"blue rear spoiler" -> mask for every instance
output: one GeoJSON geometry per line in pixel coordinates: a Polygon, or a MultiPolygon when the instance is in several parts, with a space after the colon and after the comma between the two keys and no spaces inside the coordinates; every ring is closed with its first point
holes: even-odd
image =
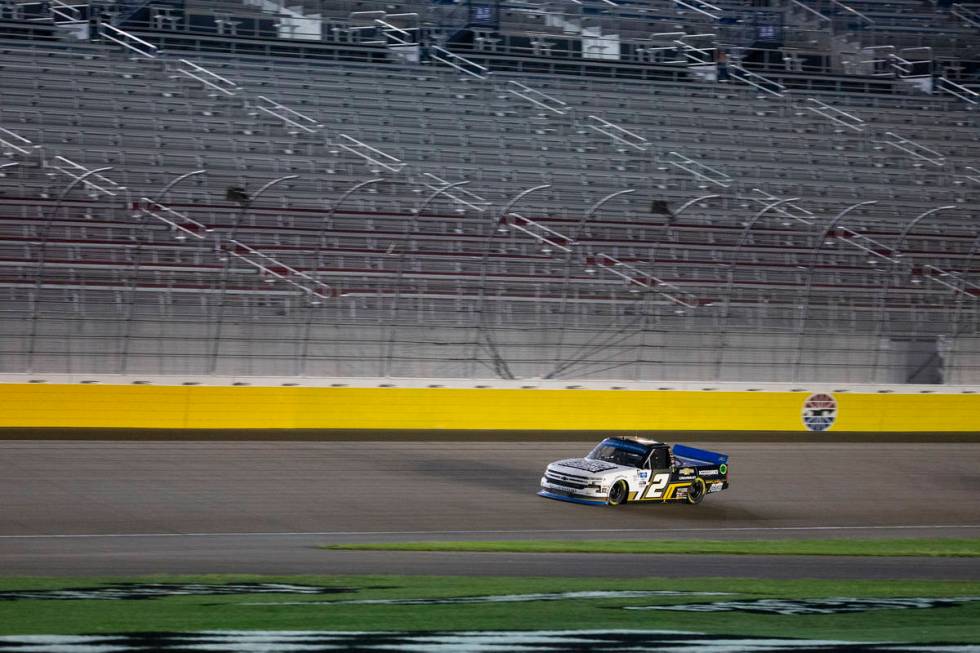
{"type": "Polygon", "coordinates": [[[727,463],[729,456],[725,454],[713,452],[686,446],[679,444],[675,444],[672,449],[673,453],[677,456],[716,465],[727,463]]]}

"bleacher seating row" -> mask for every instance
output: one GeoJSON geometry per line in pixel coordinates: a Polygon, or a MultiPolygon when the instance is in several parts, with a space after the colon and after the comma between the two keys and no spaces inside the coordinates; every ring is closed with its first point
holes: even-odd
{"type": "Polygon", "coordinates": [[[689,320],[703,329],[837,332],[927,338],[976,327],[980,243],[973,216],[980,194],[980,130],[971,104],[957,97],[824,91],[773,93],[735,81],[702,81],[691,75],[655,82],[585,76],[497,71],[478,77],[433,62],[407,63],[393,56],[378,64],[181,49],[179,40],[146,57],[105,42],[40,41],[0,38],[0,283],[8,313],[54,316],[67,310],[103,316],[170,310],[188,316],[216,305],[242,314],[334,309],[365,323],[382,322],[392,309],[423,324],[469,325],[477,314],[486,324],[542,327],[559,322],[579,325],[628,324],[638,313],[689,320]]]}

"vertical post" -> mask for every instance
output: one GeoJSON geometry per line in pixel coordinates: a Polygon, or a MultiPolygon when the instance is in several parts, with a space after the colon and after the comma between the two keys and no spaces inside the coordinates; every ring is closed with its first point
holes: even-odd
{"type": "Polygon", "coordinates": [[[817,256],[825,241],[844,217],[852,211],[862,206],[877,204],[875,200],[856,203],[847,207],[838,213],[824,230],[820,233],[816,243],[811,252],[810,264],[807,268],[807,276],[800,318],[799,337],[793,376],[794,381],[798,381],[800,368],[802,364],[804,339],[809,311],[810,297],[812,289],[813,273],[816,266],[817,256]]]}
{"type": "MultiPolygon", "coordinates": [[[[500,353],[487,325],[486,297],[489,260],[494,238],[498,234],[497,227],[501,221],[520,200],[534,192],[550,188],[551,184],[543,184],[526,189],[520,192],[507,203],[491,226],[490,232],[485,242],[480,275],[478,301],[476,311],[476,328],[478,335],[482,335],[486,342],[486,348],[492,359],[492,367],[501,378],[510,379],[515,378],[509,367],[506,360],[500,353]]],[[[481,347],[480,338],[474,338],[472,360],[476,362],[479,348],[481,347]]]]}
{"type": "MultiPolygon", "coordinates": [[[[326,240],[325,236],[327,229],[332,225],[332,220],[338,207],[350,196],[358,190],[372,184],[384,181],[381,177],[364,180],[357,183],[348,189],[335,201],[331,204],[326,216],[321,223],[319,242],[319,250],[324,249],[326,240]]],[[[307,371],[306,362],[308,355],[311,335],[313,327],[313,318],[315,306],[311,306],[308,313],[300,353],[300,358],[298,367],[300,375],[306,375],[307,371]]],[[[320,255],[318,250],[314,272],[315,277],[320,267],[320,255]]]]}
{"type": "Polygon", "coordinates": [[[154,198],[154,201],[163,202],[167,194],[175,185],[192,176],[198,175],[206,173],[206,170],[201,169],[188,172],[177,177],[170,182],[160,190],[154,198]]]}
{"type": "MultiPolygon", "coordinates": [[[[567,327],[567,321],[569,306],[568,298],[570,293],[570,281],[572,274],[572,260],[575,253],[573,249],[566,253],[564,262],[565,266],[560,307],[561,319],[557,341],[554,345],[555,357],[554,356],[555,366],[544,378],[553,378],[563,371],[567,366],[567,362],[560,360],[562,355],[567,327]]],[[[596,202],[577,223],[570,245],[574,247],[581,236],[586,224],[598,211],[606,203],[617,197],[635,192],[636,189],[626,189],[606,195],[596,202]]]]}
{"type": "Polygon", "coordinates": [[[342,202],[359,189],[371,184],[383,181],[383,178],[373,178],[358,183],[353,186],[343,193],[331,206],[328,212],[327,219],[331,220],[333,217],[337,208],[342,202]]]}
{"type": "MultiPolygon", "coordinates": [[[[950,342],[949,357],[950,361],[955,360],[957,345],[957,339],[964,329],[959,324],[966,297],[965,293],[957,293],[956,304],[950,323],[950,342]]],[[[980,250],[980,232],[978,232],[971,247],[961,272],[961,276],[965,277],[972,269],[973,262],[980,250]]],[[[974,302],[974,309],[976,312],[977,301],[980,297],[976,295],[972,295],[974,302]]]]}
{"type": "Polygon", "coordinates": [[[714,194],[704,196],[695,198],[686,202],[673,212],[675,217],[680,215],[684,211],[691,206],[699,202],[704,201],[710,199],[721,197],[720,195],[714,194]]]}
{"type": "Polygon", "coordinates": [[[413,213],[408,230],[406,242],[399,253],[398,268],[392,299],[391,324],[388,329],[388,333],[384,356],[382,362],[381,376],[387,379],[391,370],[391,364],[395,354],[395,340],[398,332],[397,319],[397,313],[401,292],[401,284],[405,271],[409,240],[416,227],[419,218],[427,207],[438,197],[450,190],[471,183],[465,180],[447,184],[430,194],[413,213]]]}
{"type": "MultiPolygon", "coordinates": [[[[125,319],[123,332],[120,337],[121,341],[120,359],[118,369],[121,374],[127,373],[129,368],[129,350],[132,333],[132,323],[135,310],[134,306],[136,298],[135,288],[140,266],[140,257],[146,240],[142,228],[146,214],[140,211],[140,224],[136,227],[137,243],[133,256],[132,273],[130,279],[131,285],[130,298],[125,319]]],[[[206,170],[201,169],[187,172],[174,178],[153,196],[153,201],[162,203],[171,189],[181,182],[193,176],[205,174],[206,170]]]]}
{"type": "Polygon", "coordinates": [[[440,195],[454,188],[462,186],[471,183],[468,181],[461,181],[453,183],[447,185],[442,188],[435,191],[427,198],[423,202],[414,212],[415,217],[421,216],[430,203],[436,199],[440,195]]]}
{"type": "Polygon", "coordinates": [[[718,350],[718,356],[715,375],[715,380],[721,380],[721,376],[724,365],[724,359],[731,307],[732,294],[734,289],[735,271],[739,263],[739,253],[746,242],[752,228],[763,215],[783,204],[800,200],[799,197],[779,199],[765,206],[746,222],[737,242],[736,246],[732,252],[732,260],[728,268],[727,282],[724,299],[724,306],[719,333],[720,340],[718,350]]]}
{"type": "Polygon", "coordinates": [[[614,198],[627,194],[633,193],[637,190],[631,188],[608,194],[595,203],[577,223],[575,232],[571,235],[573,240],[577,240],[586,223],[595,215],[599,208],[614,198]]]}
{"type": "MultiPolygon", "coordinates": [[[[208,374],[214,374],[217,369],[226,306],[228,274],[230,270],[232,257],[228,255],[223,268],[220,283],[218,313],[215,325],[215,333],[209,357],[208,374]]],[[[288,175],[271,180],[262,186],[243,203],[242,209],[237,213],[236,218],[232,226],[231,237],[236,238],[239,227],[246,217],[251,206],[264,193],[275,185],[288,180],[295,179],[299,175],[288,175]]]]}
{"type": "MultiPolygon", "coordinates": [[[[879,345],[876,353],[874,367],[876,376],[880,363],[882,347],[880,341],[883,336],[885,323],[887,315],[887,295],[890,287],[889,278],[885,277],[878,298],[880,307],[875,331],[879,340],[879,345]]],[[[959,208],[953,204],[934,208],[922,213],[909,222],[900,234],[892,247],[894,256],[902,256],[902,250],[907,236],[915,226],[927,217],[941,211],[959,208]]],[[[879,382],[889,382],[885,380],[879,382]]]]}
{"type": "Polygon", "coordinates": [[[35,286],[35,298],[32,311],[27,357],[27,372],[34,372],[35,356],[36,352],[41,290],[43,286],[43,273],[46,260],[48,240],[49,240],[51,223],[56,217],[62,203],[70,191],[90,176],[113,169],[108,166],[87,171],[71,180],[60,193],[48,217],[44,223],[44,230],[39,247],[37,267],[36,272],[37,278],[35,286]]]}

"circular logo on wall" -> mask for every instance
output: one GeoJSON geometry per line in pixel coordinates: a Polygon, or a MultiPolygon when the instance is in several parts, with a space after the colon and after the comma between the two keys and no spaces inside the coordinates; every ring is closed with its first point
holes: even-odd
{"type": "Polygon", "coordinates": [[[809,396],[804,403],[802,411],[802,420],[808,431],[826,431],[835,423],[838,407],[835,399],[831,394],[818,393],[809,396]]]}

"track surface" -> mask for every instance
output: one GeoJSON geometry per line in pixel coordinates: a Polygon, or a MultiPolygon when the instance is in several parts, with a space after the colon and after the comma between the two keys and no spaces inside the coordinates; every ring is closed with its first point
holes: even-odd
{"type": "Polygon", "coordinates": [[[690,443],[731,453],[732,489],[707,498],[702,505],[641,505],[611,509],[548,501],[534,495],[546,462],[584,453],[590,446],[582,443],[400,442],[110,442],[0,441],[0,576],[230,572],[277,573],[380,573],[588,575],[594,576],[685,575],[836,578],[980,578],[980,559],[872,559],[729,556],[617,556],[331,552],[314,549],[316,545],[337,542],[436,539],[736,538],[825,537],[980,537],[980,444],[846,443],[690,443]]]}

